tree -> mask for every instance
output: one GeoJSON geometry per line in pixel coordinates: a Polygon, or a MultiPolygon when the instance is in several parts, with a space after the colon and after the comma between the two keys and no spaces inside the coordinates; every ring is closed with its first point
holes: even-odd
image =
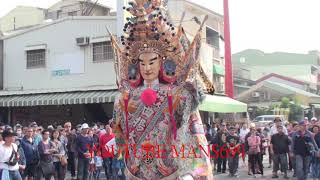
{"type": "Polygon", "coordinates": [[[281,99],[281,103],[280,108],[289,108],[290,100],[289,98],[285,97],[284,97],[281,99]]]}
{"type": "Polygon", "coordinates": [[[294,102],[289,105],[290,111],[289,116],[289,120],[292,121],[298,121],[302,120],[303,116],[303,109],[299,103],[295,98],[294,101],[294,102]]]}

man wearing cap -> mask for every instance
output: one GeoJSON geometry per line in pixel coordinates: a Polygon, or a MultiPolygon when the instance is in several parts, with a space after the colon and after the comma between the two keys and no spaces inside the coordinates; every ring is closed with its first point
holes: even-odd
{"type": "Polygon", "coordinates": [[[310,165],[310,159],[313,151],[318,150],[318,148],[314,140],[312,133],[306,129],[307,124],[303,121],[299,121],[298,131],[293,134],[291,147],[291,151],[290,155],[291,157],[295,157],[296,169],[297,180],[303,180],[307,179],[309,171],[310,165]]]}
{"type": "Polygon", "coordinates": [[[4,144],[0,144],[0,168],[2,171],[2,179],[7,179],[8,177],[4,177],[5,171],[7,171],[9,176],[10,180],[22,180],[22,178],[19,171],[19,166],[18,162],[19,158],[18,149],[17,145],[13,142],[15,142],[15,135],[12,131],[8,130],[4,130],[2,134],[3,140],[4,140],[4,144]]]}
{"type": "Polygon", "coordinates": [[[89,166],[90,150],[88,147],[88,146],[92,148],[93,142],[93,141],[88,135],[89,127],[87,123],[83,123],[81,127],[81,133],[76,139],[76,146],[78,154],[78,166],[77,179],[80,180],[87,180],[89,176],[89,166]]]}
{"type": "MultiPolygon", "coordinates": [[[[277,127],[279,126],[283,126],[281,118],[277,117],[274,119],[274,124],[271,128],[270,130],[270,134],[271,136],[277,133],[278,133],[277,127]]],[[[288,132],[286,127],[283,127],[283,131],[287,136],[288,134],[288,132]]]]}
{"type": "Polygon", "coordinates": [[[314,128],[312,127],[316,125],[318,121],[316,117],[312,117],[314,118],[311,118],[311,123],[309,125],[309,129],[308,129],[311,133],[313,130],[312,129],[314,128]]]}

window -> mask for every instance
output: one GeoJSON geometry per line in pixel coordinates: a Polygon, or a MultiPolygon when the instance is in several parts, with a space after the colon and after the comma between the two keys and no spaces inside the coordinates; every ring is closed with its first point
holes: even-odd
{"type": "Polygon", "coordinates": [[[107,41],[103,42],[93,43],[93,62],[106,61],[115,59],[114,58],[113,50],[111,44],[111,42],[110,41],[107,41]]]}
{"type": "Polygon", "coordinates": [[[56,15],[56,19],[58,19],[62,17],[62,11],[61,10],[57,10],[56,15]]]}
{"type": "Polygon", "coordinates": [[[311,74],[313,75],[317,75],[317,71],[318,72],[317,70],[318,69],[312,66],[311,67],[311,74]]]}
{"type": "Polygon", "coordinates": [[[256,117],[254,120],[254,122],[257,122],[262,121],[262,117],[256,117]]]}
{"type": "Polygon", "coordinates": [[[45,65],[45,49],[38,49],[36,50],[30,50],[26,51],[27,55],[27,68],[37,68],[44,67],[45,65]]]}
{"type": "Polygon", "coordinates": [[[265,117],[264,120],[267,121],[274,121],[275,117],[265,117]]]}
{"type": "Polygon", "coordinates": [[[219,33],[210,28],[207,27],[206,30],[206,40],[207,44],[208,44],[216,48],[217,49],[219,49],[219,33]]]}
{"type": "Polygon", "coordinates": [[[244,57],[240,57],[240,63],[242,63],[242,64],[246,62],[246,58],[244,57]]]}

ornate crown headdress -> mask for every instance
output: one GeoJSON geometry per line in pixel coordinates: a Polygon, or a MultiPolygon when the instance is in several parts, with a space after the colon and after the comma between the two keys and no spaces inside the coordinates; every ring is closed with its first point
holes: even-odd
{"type": "Polygon", "coordinates": [[[204,82],[209,92],[215,91],[212,84],[208,79],[202,69],[199,62],[199,54],[201,43],[201,30],[207,18],[207,16],[201,25],[199,30],[192,42],[189,41],[181,25],[184,15],[184,13],[181,19],[180,24],[176,29],[170,21],[167,11],[167,0],[135,0],[129,3],[129,7],[122,7],[133,16],[127,18],[127,22],[124,26],[124,33],[121,37],[121,47],[117,42],[116,37],[110,36],[115,53],[115,66],[118,89],[129,89],[138,85],[141,83],[141,78],[137,64],[140,53],[151,52],[159,54],[163,60],[162,62],[161,77],[163,81],[174,84],[175,83],[179,84],[187,82],[187,81],[194,82],[199,75],[204,82]]]}

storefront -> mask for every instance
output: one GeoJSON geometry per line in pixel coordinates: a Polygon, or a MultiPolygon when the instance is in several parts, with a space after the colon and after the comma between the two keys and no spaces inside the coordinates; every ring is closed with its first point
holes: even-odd
{"type": "MultiPolygon", "coordinates": [[[[0,115],[1,121],[11,124],[15,124],[19,123],[25,125],[34,121],[44,126],[51,125],[60,125],[69,120],[75,124],[86,122],[92,123],[95,122],[105,122],[111,118],[112,118],[113,104],[118,93],[116,90],[89,90],[87,91],[53,92],[46,92],[22,94],[16,93],[1,94],[0,99],[0,115]]],[[[211,124],[213,121],[218,122],[222,120],[229,122],[245,122],[247,119],[247,105],[243,103],[225,96],[217,95],[208,95],[199,108],[203,122],[211,124]]]]}
{"type": "Polygon", "coordinates": [[[71,121],[75,124],[86,122],[90,123],[97,122],[106,122],[112,118],[113,104],[117,95],[117,91],[96,90],[94,91],[85,91],[41,93],[31,94],[15,94],[0,96],[1,118],[2,121],[10,124],[15,124],[19,123],[23,125],[28,125],[29,123],[34,121],[44,126],[53,125],[60,125],[67,121],[71,121]]]}

